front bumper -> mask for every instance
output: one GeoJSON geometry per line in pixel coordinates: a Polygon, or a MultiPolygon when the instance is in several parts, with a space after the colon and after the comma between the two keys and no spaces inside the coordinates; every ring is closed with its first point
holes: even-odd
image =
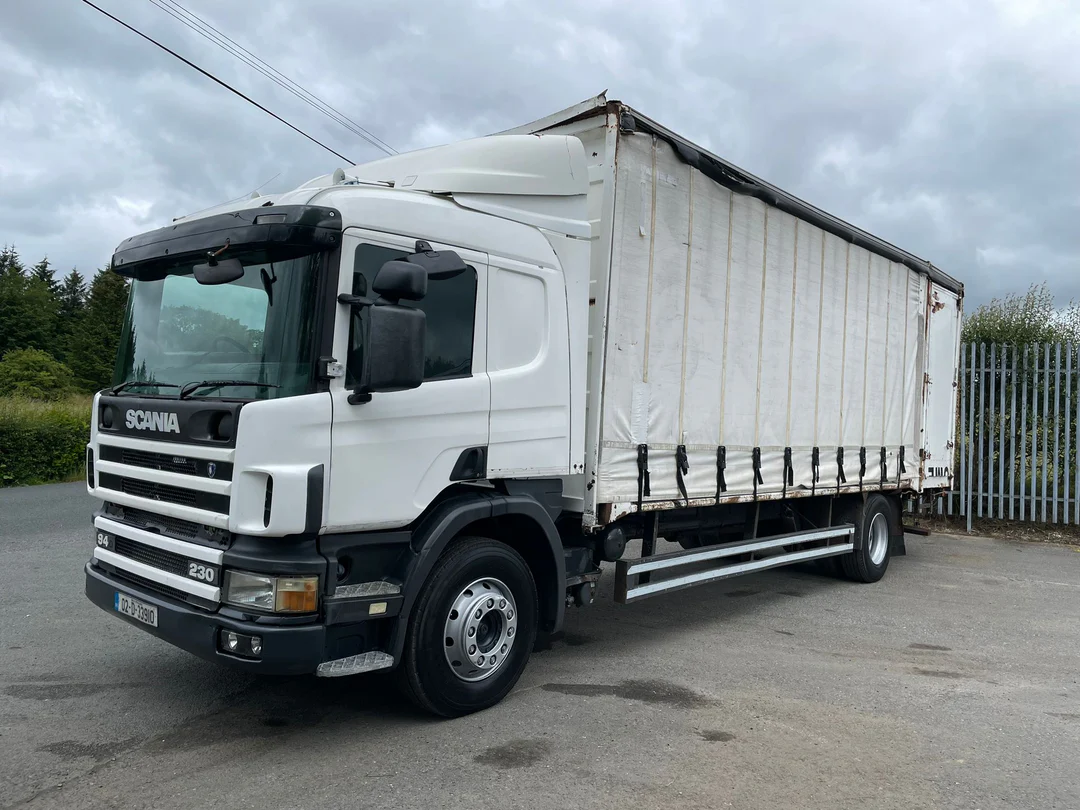
{"type": "Polygon", "coordinates": [[[328,660],[326,627],[320,624],[290,625],[277,625],[233,619],[219,613],[210,613],[190,608],[182,603],[130,584],[89,562],[85,567],[87,597],[100,608],[178,647],[207,660],[254,673],[273,674],[313,674],[320,663],[328,660]],[[259,660],[241,658],[218,650],[218,639],[223,630],[261,636],[263,644],[259,660]],[[129,618],[113,609],[117,590],[158,608],[158,627],[152,627],[129,618]]]}

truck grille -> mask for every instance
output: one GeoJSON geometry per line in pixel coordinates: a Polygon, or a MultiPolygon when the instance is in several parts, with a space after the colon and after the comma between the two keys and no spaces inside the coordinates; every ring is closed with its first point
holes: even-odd
{"type": "MultiPolygon", "coordinates": [[[[108,473],[98,472],[98,488],[109,489],[145,499],[175,504],[228,515],[230,499],[228,495],[220,494],[164,484],[108,473]]],[[[100,496],[108,500],[105,493],[100,496]]]]}
{"type": "Polygon", "coordinates": [[[98,449],[98,454],[101,460],[134,467],[159,470],[183,475],[227,481],[232,480],[233,464],[229,461],[213,461],[198,457],[178,454],[164,453],[105,444],[101,444],[98,449]]]}
{"type": "Polygon", "coordinates": [[[175,588],[152,581],[126,571],[117,570],[115,574],[145,589],[163,594],[182,601],[188,601],[190,594],[175,588]]]}
{"type": "Polygon", "coordinates": [[[185,474],[198,475],[197,464],[195,459],[153,452],[123,448],[120,455],[121,463],[133,466],[144,467],[185,474]]]}
{"type": "Polygon", "coordinates": [[[108,504],[106,514],[111,517],[144,529],[158,529],[169,535],[186,539],[196,539],[199,534],[199,527],[197,523],[163,515],[155,514],[137,508],[108,504]]]}
{"type": "Polygon", "coordinates": [[[178,600],[203,609],[212,610],[217,607],[214,603],[200,598],[181,590],[149,580],[138,575],[109,566],[110,572],[119,579],[129,582],[134,586],[178,600]]]}
{"type": "Polygon", "coordinates": [[[193,491],[173,486],[126,478],[122,478],[121,483],[121,491],[130,495],[192,507],[196,506],[196,495],[193,491]]]}
{"type": "Polygon", "coordinates": [[[130,539],[117,536],[115,540],[115,553],[164,571],[186,577],[188,568],[188,559],[175,553],[139,543],[130,539]]]}

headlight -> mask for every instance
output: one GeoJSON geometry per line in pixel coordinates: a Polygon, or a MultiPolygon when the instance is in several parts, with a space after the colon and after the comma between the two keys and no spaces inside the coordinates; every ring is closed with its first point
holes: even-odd
{"type": "Polygon", "coordinates": [[[317,608],[318,576],[277,576],[238,571],[228,571],[227,576],[224,601],[233,605],[280,613],[302,613],[315,612],[317,608]]]}

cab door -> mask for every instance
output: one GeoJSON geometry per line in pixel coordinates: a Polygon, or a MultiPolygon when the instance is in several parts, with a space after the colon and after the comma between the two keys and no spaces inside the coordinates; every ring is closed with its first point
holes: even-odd
{"type": "MultiPolygon", "coordinates": [[[[455,250],[468,265],[467,271],[447,279],[429,279],[427,295],[421,302],[403,303],[426,311],[425,383],[413,390],[374,394],[368,403],[351,404],[347,401],[358,376],[362,311],[358,315],[339,304],[335,326],[334,355],[346,368],[345,376],[331,381],[333,412],[331,459],[326,531],[367,530],[403,526],[415,519],[437,495],[454,481],[469,479],[486,456],[489,432],[490,386],[487,371],[487,254],[435,243],[433,248],[455,250]]],[[[350,228],[343,237],[339,293],[368,295],[375,275],[384,263],[413,253],[416,240],[350,228]]]]}

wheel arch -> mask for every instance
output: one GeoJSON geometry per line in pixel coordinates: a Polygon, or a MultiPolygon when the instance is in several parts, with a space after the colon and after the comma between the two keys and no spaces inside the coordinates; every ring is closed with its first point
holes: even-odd
{"type": "Polygon", "coordinates": [[[539,632],[556,632],[561,628],[565,612],[565,563],[561,541],[550,512],[534,498],[520,494],[498,494],[487,490],[449,497],[428,513],[413,530],[411,544],[415,554],[408,568],[403,588],[403,602],[392,637],[390,653],[400,659],[413,609],[437,561],[457,538],[465,536],[485,536],[503,542],[521,554],[530,568],[536,582],[540,613],[539,632]]]}

